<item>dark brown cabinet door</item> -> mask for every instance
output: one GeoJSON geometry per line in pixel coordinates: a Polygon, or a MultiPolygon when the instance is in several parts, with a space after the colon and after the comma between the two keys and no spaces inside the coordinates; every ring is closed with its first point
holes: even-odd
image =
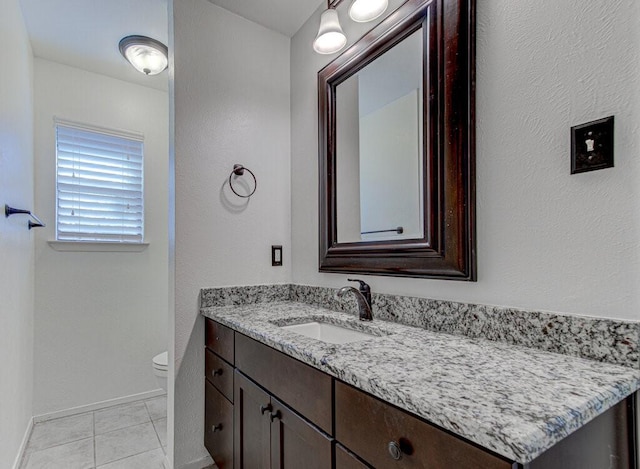
{"type": "Polygon", "coordinates": [[[236,371],[234,377],[234,422],[235,428],[234,453],[235,469],[266,469],[270,467],[270,417],[272,410],[269,395],[242,374],[236,371]]]}
{"type": "Polygon", "coordinates": [[[231,469],[233,466],[233,405],[207,380],[205,380],[205,418],[204,441],[205,446],[220,469],[231,469]]]}
{"type": "Polygon", "coordinates": [[[332,463],[332,439],[327,436],[314,426],[303,419],[272,396],[271,400],[273,409],[271,428],[271,469],[331,469],[332,463]]]}

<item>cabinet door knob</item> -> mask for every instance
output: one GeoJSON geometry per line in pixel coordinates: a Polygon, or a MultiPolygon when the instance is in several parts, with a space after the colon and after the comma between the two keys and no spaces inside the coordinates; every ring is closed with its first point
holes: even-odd
{"type": "Polygon", "coordinates": [[[222,375],[223,373],[223,369],[222,368],[218,369],[212,370],[212,376],[222,375]]]}
{"type": "Polygon", "coordinates": [[[223,427],[222,423],[215,425],[212,426],[211,431],[215,433],[217,431],[221,431],[223,427]]]}
{"type": "Polygon", "coordinates": [[[280,411],[276,411],[276,412],[270,414],[270,418],[271,422],[272,422],[277,419],[279,419],[281,418],[281,414],[280,411]]]}
{"type": "Polygon", "coordinates": [[[264,405],[260,405],[260,410],[261,414],[266,414],[264,413],[269,412],[273,409],[272,408],[271,404],[268,404],[264,405]]]}
{"type": "Polygon", "coordinates": [[[402,456],[402,451],[399,444],[394,441],[392,441],[388,443],[388,451],[392,459],[396,460],[400,460],[402,456]]]}

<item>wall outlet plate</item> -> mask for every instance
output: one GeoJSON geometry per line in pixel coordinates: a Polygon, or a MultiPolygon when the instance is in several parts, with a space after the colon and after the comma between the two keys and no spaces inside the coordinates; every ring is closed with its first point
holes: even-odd
{"type": "Polygon", "coordinates": [[[571,174],[579,173],[607,168],[614,166],[614,116],[605,118],[576,126],[571,128],[571,174]]]}

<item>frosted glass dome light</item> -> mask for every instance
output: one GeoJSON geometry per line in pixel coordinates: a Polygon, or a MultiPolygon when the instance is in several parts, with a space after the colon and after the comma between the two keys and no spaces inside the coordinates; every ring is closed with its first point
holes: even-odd
{"type": "Polygon", "coordinates": [[[340,25],[337,11],[331,8],[326,10],[322,14],[318,34],[313,44],[313,47],[316,52],[322,54],[331,54],[339,51],[346,45],[347,39],[340,25]]]}
{"type": "Polygon", "coordinates": [[[351,19],[357,22],[366,22],[374,20],[384,13],[388,6],[388,0],[354,0],[349,10],[349,15],[351,19]]]}
{"type": "Polygon", "coordinates": [[[168,50],[166,46],[160,42],[149,37],[133,35],[134,36],[128,36],[122,39],[119,44],[119,49],[121,53],[131,64],[135,68],[142,73],[149,75],[155,75],[160,73],[167,68],[168,62],[168,50]]]}

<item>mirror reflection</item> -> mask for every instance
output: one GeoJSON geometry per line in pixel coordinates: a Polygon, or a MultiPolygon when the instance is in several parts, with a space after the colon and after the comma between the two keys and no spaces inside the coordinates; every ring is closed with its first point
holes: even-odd
{"type": "Polygon", "coordinates": [[[337,242],[342,243],[387,240],[419,239],[424,236],[424,179],[423,66],[423,30],[419,29],[372,62],[336,86],[336,188],[337,242]]]}

